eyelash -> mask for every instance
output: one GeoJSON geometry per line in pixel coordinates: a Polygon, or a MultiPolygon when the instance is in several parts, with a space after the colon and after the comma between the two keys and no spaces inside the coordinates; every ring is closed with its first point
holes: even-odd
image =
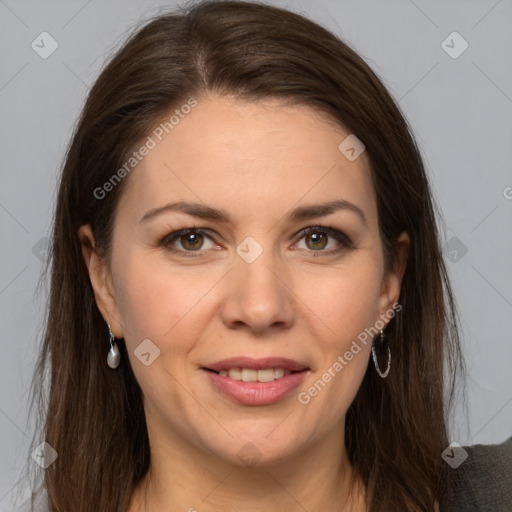
{"type": "MultiPolygon", "coordinates": [[[[339,248],[328,250],[308,250],[314,257],[325,256],[329,256],[340,253],[344,250],[353,248],[352,240],[348,236],[336,229],[320,225],[305,228],[298,233],[299,241],[310,233],[321,233],[335,238],[340,244],[339,248]]],[[[200,228],[189,228],[173,232],[165,236],[160,243],[165,249],[173,253],[178,254],[184,257],[202,257],[203,250],[191,251],[174,249],[169,245],[182,236],[189,234],[200,234],[212,238],[207,231],[200,228]]]]}

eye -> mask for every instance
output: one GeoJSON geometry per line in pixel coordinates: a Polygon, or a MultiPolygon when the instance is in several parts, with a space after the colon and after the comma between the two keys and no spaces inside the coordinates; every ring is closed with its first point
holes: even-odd
{"type": "Polygon", "coordinates": [[[352,242],[348,236],[336,229],[328,227],[317,226],[304,229],[300,234],[300,240],[304,239],[305,243],[305,249],[313,253],[313,256],[335,254],[352,247],[352,242]],[[334,239],[334,247],[324,250],[331,243],[331,239],[334,239]]]}
{"type": "MultiPolygon", "coordinates": [[[[299,243],[303,238],[306,246],[305,250],[309,252],[314,256],[326,256],[339,253],[344,250],[352,248],[353,244],[349,237],[340,231],[331,227],[313,226],[302,230],[299,234],[299,243]],[[334,245],[334,247],[329,248],[330,245],[334,245]]],[[[187,257],[197,257],[202,256],[203,251],[220,247],[205,230],[197,228],[189,228],[176,231],[164,237],[160,243],[166,250],[187,257]],[[210,245],[205,247],[205,241],[209,241],[210,245]]]]}
{"type": "Polygon", "coordinates": [[[185,254],[187,253],[196,252],[213,248],[218,246],[214,244],[212,238],[203,230],[195,228],[186,229],[177,231],[170,234],[163,239],[161,243],[164,247],[172,252],[177,252],[187,256],[198,256],[201,254],[185,254]],[[210,247],[204,247],[205,238],[211,241],[210,247]],[[181,245],[181,248],[176,248],[176,245],[181,245]]]}

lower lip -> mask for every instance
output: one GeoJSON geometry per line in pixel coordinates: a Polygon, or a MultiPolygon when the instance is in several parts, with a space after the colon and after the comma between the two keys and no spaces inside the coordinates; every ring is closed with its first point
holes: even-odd
{"type": "Polygon", "coordinates": [[[232,379],[227,376],[222,376],[212,371],[204,370],[213,385],[221,392],[238,403],[246,405],[267,405],[277,402],[285,397],[301,384],[307,374],[307,370],[292,373],[270,382],[247,382],[232,379]]]}

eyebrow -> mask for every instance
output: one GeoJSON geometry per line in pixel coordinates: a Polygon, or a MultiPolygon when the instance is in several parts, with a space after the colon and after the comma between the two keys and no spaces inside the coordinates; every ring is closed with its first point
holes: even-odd
{"type": "MultiPolygon", "coordinates": [[[[153,219],[165,213],[175,211],[179,211],[198,218],[217,221],[223,224],[227,224],[231,223],[231,217],[225,210],[213,208],[204,204],[179,201],[167,204],[163,206],[152,209],[146,212],[139,222],[143,223],[153,219]]],[[[324,203],[294,208],[286,217],[287,221],[295,222],[308,219],[322,217],[341,210],[349,211],[356,214],[365,226],[367,225],[367,219],[362,209],[356,205],[348,201],[340,199],[324,203]]]]}

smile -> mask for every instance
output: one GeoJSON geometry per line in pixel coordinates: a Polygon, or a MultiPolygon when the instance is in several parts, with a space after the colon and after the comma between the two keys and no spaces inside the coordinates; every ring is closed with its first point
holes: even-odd
{"type": "Polygon", "coordinates": [[[291,374],[291,370],[282,368],[270,368],[258,370],[247,368],[232,368],[228,370],[221,370],[217,373],[221,376],[228,377],[234,380],[248,382],[270,382],[291,374]]]}
{"type": "Polygon", "coordinates": [[[256,406],[273,404],[285,398],[302,383],[310,369],[306,366],[293,360],[280,358],[253,359],[242,357],[220,361],[202,368],[210,384],[220,394],[239,404],[256,406]]]}

